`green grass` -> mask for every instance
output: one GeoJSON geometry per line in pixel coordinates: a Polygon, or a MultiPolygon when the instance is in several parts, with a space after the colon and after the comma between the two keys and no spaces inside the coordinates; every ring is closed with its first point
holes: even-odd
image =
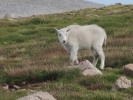
{"type": "MultiPolygon", "coordinates": [[[[10,85],[16,84],[24,88],[28,89],[29,84],[42,83],[41,87],[38,88],[37,91],[47,91],[51,93],[58,100],[133,100],[133,88],[127,90],[123,90],[116,92],[111,91],[112,86],[116,80],[118,78],[123,75],[122,70],[123,66],[129,63],[132,63],[133,59],[132,46],[133,48],[133,20],[132,16],[131,9],[133,9],[133,5],[127,5],[119,6],[114,5],[97,9],[83,9],[83,10],[67,12],[59,14],[54,14],[35,17],[26,18],[19,19],[16,21],[12,21],[4,19],[0,19],[0,80],[1,84],[6,83],[10,85]],[[67,69],[67,66],[69,66],[69,53],[65,51],[59,42],[56,31],[55,32],[54,27],[59,28],[59,29],[75,23],[82,25],[93,24],[97,24],[105,29],[108,37],[107,41],[107,45],[104,50],[106,57],[105,67],[109,67],[113,68],[112,70],[106,69],[103,71],[103,75],[97,76],[85,77],[81,75],[81,71],[77,69],[67,69]],[[22,85],[22,82],[26,82],[26,85],[22,85]],[[99,15],[99,17],[95,17],[95,15],[99,15]]],[[[27,95],[30,92],[26,91],[5,91],[0,86],[0,100],[15,100],[20,97],[27,95]]],[[[79,51],[78,57],[80,62],[86,59],[92,61],[92,54],[86,50],[82,50],[84,51],[79,51]]],[[[127,77],[132,80],[132,77],[128,76],[127,77]]],[[[32,87],[29,88],[33,89],[32,87]]]]}

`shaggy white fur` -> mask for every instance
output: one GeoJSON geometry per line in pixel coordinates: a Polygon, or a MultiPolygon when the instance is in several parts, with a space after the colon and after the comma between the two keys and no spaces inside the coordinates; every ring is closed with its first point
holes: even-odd
{"type": "Polygon", "coordinates": [[[78,50],[83,49],[90,49],[92,52],[94,58],[93,63],[93,64],[95,67],[99,58],[101,59],[100,69],[104,69],[105,57],[102,47],[104,43],[105,45],[106,43],[107,36],[105,30],[97,25],[88,25],[84,26],[76,25],[71,25],[69,26],[68,26],[59,30],[55,28],[58,34],[59,41],[60,41],[66,51],[67,50],[71,54],[70,58],[70,62],[72,62],[69,64],[73,65],[74,63],[78,64],[79,62],[77,58],[78,50]]]}

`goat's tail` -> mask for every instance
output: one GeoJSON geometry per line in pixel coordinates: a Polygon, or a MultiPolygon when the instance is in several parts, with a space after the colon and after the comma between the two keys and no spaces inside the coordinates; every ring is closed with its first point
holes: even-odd
{"type": "Polygon", "coordinates": [[[105,33],[104,40],[104,46],[106,46],[107,35],[105,33]]]}

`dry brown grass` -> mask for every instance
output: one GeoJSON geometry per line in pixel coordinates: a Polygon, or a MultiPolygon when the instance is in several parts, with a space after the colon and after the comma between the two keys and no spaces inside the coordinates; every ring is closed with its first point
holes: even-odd
{"type": "MultiPolygon", "coordinates": [[[[5,70],[6,74],[10,76],[11,75],[15,76],[22,75],[26,75],[33,70],[33,73],[36,69],[40,70],[45,69],[50,69],[61,68],[64,66],[69,66],[69,62],[70,54],[65,51],[59,42],[52,42],[48,45],[46,40],[48,40],[49,39],[51,35],[48,36],[39,38],[35,40],[27,41],[23,43],[10,45],[6,46],[1,46],[0,49],[0,68],[5,70]]],[[[111,26],[106,27],[108,32],[110,32],[109,29],[114,33],[110,33],[114,35],[113,37],[109,35],[107,41],[107,45],[104,49],[106,57],[105,67],[122,67],[122,65],[131,62],[133,59],[132,55],[133,51],[132,52],[133,41],[132,36],[133,38],[132,32],[133,34],[132,27],[128,21],[129,20],[126,20],[125,24],[129,26],[127,27],[121,28],[119,25],[118,29],[116,29],[111,26]]],[[[103,24],[102,21],[104,21],[104,17],[102,20],[102,16],[106,15],[108,12],[115,13],[124,13],[124,12],[128,13],[133,7],[132,5],[129,5],[125,6],[111,6],[98,9],[88,9],[80,10],[76,12],[73,11],[60,14],[46,15],[42,16],[38,16],[36,20],[35,19],[27,20],[25,23],[20,21],[20,23],[28,26],[35,28],[36,26],[36,29],[42,27],[48,28],[49,26],[52,27],[56,25],[55,22],[60,20],[60,22],[58,26],[59,27],[63,26],[65,22],[72,18],[75,20],[73,22],[81,20],[81,17],[83,17],[83,23],[81,21],[81,25],[85,23],[84,21],[88,20],[88,24],[90,24],[89,20],[90,16],[94,17],[95,14],[96,15],[101,15],[101,17],[96,19],[94,18],[94,22],[92,23],[99,23],[103,24]],[[44,25],[40,25],[39,25],[34,22],[37,25],[31,26],[30,25],[30,21],[35,21],[38,20],[40,21],[36,23],[48,21],[49,23],[47,26],[45,22],[44,25]],[[95,22],[95,20],[97,21],[99,22],[95,22]]],[[[93,58],[91,52],[86,50],[82,50],[84,51],[79,51],[78,57],[80,62],[86,59],[92,61],[93,58]]],[[[106,16],[109,17],[106,21],[111,19],[114,23],[115,26],[115,21],[119,21],[119,20],[120,19],[116,17],[116,20],[114,20],[111,18],[115,18],[108,15],[106,16]]],[[[125,16],[127,19],[131,17],[129,16],[121,15],[121,17],[120,18],[125,19],[125,16]]],[[[51,29],[49,28],[50,31],[46,30],[48,31],[46,34],[51,32],[51,29]]],[[[104,26],[108,25],[109,24],[110,25],[108,21],[108,24],[106,22],[104,26]]],[[[22,28],[25,30],[26,28],[27,27],[22,28]]],[[[39,31],[34,31],[37,32],[39,31]]]]}
{"type": "MultiPolygon", "coordinates": [[[[12,57],[6,58],[2,60],[1,58],[0,63],[0,65],[4,67],[1,68],[4,68],[7,75],[11,76],[28,75],[30,74],[28,73],[35,73],[33,72],[37,70],[50,69],[56,69],[61,68],[65,66],[69,66],[69,58],[70,54],[64,50],[60,43],[59,42],[53,43],[42,48],[43,47],[38,46],[38,43],[33,42],[35,43],[32,44],[28,44],[29,47],[36,50],[36,53],[32,56],[25,57],[24,55],[26,51],[22,52],[20,56],[18,57],[12,57]]],[[[108,37],[107,41],[107,45],[104,49],[106,57],[106,63],[105,67],[122,67],[122,64],[125,63],[132,61],[132,52],[133,54],[132,45],[133,41],[132,37],[124,37],[126,38],[121,37],[117,38],[118,37],[108,37]]],[[[90,51],[86,50],[82,50],[81,52],[80,50],[78,55],[79,61],[84,61],[82,60],[88,59],[91,61],[93,60],[92,55],[90,51]]],[[[10,48],[6,47],[6,50],[2,53],[8,52],[7,57],[8,57],[8,55],[12,54],[13,50],[16,48],[25,48],[27,45],[23,45],[17,45],[12,47],[12,51],[10,48]]],[[[4,48],[3,49],[4,51],[4,48]]]]}

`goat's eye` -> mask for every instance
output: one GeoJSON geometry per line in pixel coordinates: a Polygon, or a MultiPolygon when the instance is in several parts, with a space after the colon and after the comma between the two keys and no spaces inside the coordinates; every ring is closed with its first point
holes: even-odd
{"type": "Polygon", "coordinates": [[[58,35],[61,36],[61,34],[58,35]]]}

